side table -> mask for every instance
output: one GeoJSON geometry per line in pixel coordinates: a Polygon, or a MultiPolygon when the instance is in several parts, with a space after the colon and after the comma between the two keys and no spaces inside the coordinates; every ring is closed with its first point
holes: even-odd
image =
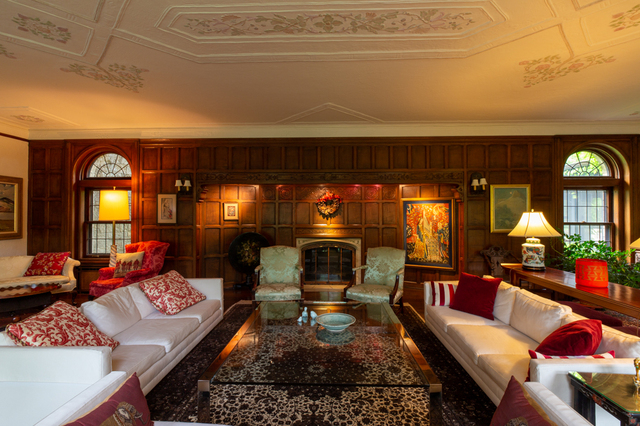
{"type": "Polygon", "coordinates": [[[598,373],[569,372],[571,383],[575,389],[574,398],[574,409],[595,426],[595,404],[599,405],[607,412],[619,420],[621,425],[640,425],[640,397],[633,381],[633,375],[598,373]]]}

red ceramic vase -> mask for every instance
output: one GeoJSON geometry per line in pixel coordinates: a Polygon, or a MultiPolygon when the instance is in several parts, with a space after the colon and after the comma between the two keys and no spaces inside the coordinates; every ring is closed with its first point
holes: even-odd
{"type": "Polygon", "coordinates": [[[592,287],[608,287],[608,271],[607,262],[602,260],[588,259],[577,259],[576,261],[575,280],[577,285],[592,287]]]}

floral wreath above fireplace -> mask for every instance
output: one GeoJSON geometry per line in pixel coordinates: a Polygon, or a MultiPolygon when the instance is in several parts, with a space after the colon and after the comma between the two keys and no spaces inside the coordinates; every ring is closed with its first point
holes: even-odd
{"type": "Polygon", "coordinates": [[[339,196],[327,190],[324,195],[317,200],[316,204],[318,211],[322,218],[326,219],[330,219],[337,216],[340,206],[342,203],[342,198],[339,196]]]}

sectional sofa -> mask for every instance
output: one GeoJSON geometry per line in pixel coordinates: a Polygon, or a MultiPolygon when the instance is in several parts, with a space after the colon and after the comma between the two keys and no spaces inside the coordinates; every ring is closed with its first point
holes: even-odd
{"type": "Polygon", "coordinates": [[[223,279],[187,279],[190,284],[207,298],[173,315],[165,315],[156,309],[141,290],[138,283],[117,289],[108,294],[82,305],[79,310],[101,331],[120,343],[113,351],[107,347],[17,347],[5,332],[0,333],[0,357],[3,361],[0,366],[0,408],[2,412],[28,412],[30,421],[21,421],[21,414],[17,413],[13,426],[37,424],[41,426],[62,424],[88,412],[133,373],[137,373],[142,390],[145,395],[223,319],[223,279]],[[46,395],[56,396],[47,400],[46,395]]]}
{"type": "MultiPolygon", "coordinates": [[[[494,320],[489,319],[452,309],[447,304],[442,306],[432,306],[433,296],[430,283],[425,283],[425,321],[427,325],[489,397],[498,405],[512,376],[522,383],[526,380],[530,368],[530,380],[541,384],[567,405],[572,405],[574,391],[567,376],[567,371],[604,372],[624,374],[635,374],[633,358],[640,356],[640,338],[603,326],[603,337],[596,355],[614,350],[616,359],[531,359],[528,350],[535,350],[542,340],[559,327],[585,317],[573,314],[571,308],[502,282],[498,288],[493,310],[494,320]]],[[[597,425],[616,424],[614,418],[597,407],[597,425]]],[[[457,285],[458,281],[444,281],[443,284],[457,285]]]]}

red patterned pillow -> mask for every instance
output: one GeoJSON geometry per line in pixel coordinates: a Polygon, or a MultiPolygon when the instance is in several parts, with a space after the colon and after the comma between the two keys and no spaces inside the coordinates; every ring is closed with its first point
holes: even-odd
{"type": "Polygon", "coordinates": [[[57,253],[37,253],[24,275],[25,276],[56,275],[60,275],[66,262],[70,255],[70,252],[59,252],[57,253]]]}
{"type": "Polygon", "coordinates": [[[115,350],[119,343],[100,331],[76,308],[63,301],[58,301],[42,311],[20,322],[8,325],[6,329],[8,335],[20,346],[108,346],[115,350]]]}
{"type": "Polygon", "coordinates": [[[117,253],[116,258],[116,263],[114,273],[114,278],[119,278],[124,277],[129,272],[134,270],[138,270],[142,268],[142,264],[145,253],[143,252],[138,252],[136,253],[117,253]]]}
{"type": "Polygon", "coordinates": [[[558,355],[546,355],[532,350],[528,350],[531,359],[611,359],[615,358],[615,351],[609,351],[601,354],[587,355],[570,356],[558,355]]]}
{"type": "Polygon", "coordinates": [[[153,425],[148,404],[142,391],[140,383],[136,373],[133,373],[117,390],[91,411],[82,417],[64,426],[120,425],[140,426],[144,425],[149,426],[153,425]]]}
{"type": "Polygon", "coordinates": [[[206,299],[206,296],[194,288],[176,271],[171,271],[163,275],[149,279],[140,283],[140,287],[155,308],[167,315],[174,315],[186,308],[206,299]]]}
{"type": "Polygon", "coordinates": [[[454,284],[437,283],[433,281],[430,282],[432,298],[431,306],[449,306],[453,302],[457,285],[456,287],[454,284]]]}

